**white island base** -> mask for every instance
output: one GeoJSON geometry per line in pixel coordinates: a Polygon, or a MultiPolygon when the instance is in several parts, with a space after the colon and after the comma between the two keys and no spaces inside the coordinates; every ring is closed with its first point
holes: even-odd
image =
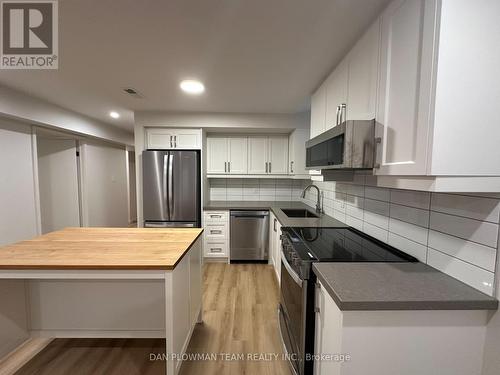
{"type": "Polygon", "coordinates": [[[199,237],[173,270],[0,270],[0,359],[31,337],[54,338],[166,338],[166,374],[171,375],[178,374],[182,362],[178,358],[185,352],[192,334],[195,324],[202,321],[202,296],[201,241],[199,237]]]}

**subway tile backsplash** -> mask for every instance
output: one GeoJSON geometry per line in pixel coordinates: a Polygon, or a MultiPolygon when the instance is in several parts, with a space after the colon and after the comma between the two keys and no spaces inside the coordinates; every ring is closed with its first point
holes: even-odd
{"type": "Polygon", "coordinates": [[[210,200],[235,201],[295,201],[299,200],[302,189],[311,182],[307,180],[279,179],[266,178],[260,179],[221,178],[222,179],[209,179],[210,188],[210,200]]]}
{"type": "MultiPolygon", "coordinates": [[[[485,293],[490,295],[494,295],[495,266],[497,257],[500,214],[500,199],[493,197],[486,197],[482,194],[448,194],[384,188],[369,186],[370,176],[356,175],[356,183],[314,182],[323,192],[323,205],[325,213],[395,247],[485,293]],[[365,186],[363,176],[367,182],[365,186]]],[[[316,198],[316,191],[309,191],[303,201],[314,208],[316,198]]]]}
{"type": "MultiPolygon", "coordinates": [[[[490,295],[494,294],[495,266],[497,257],[500,214],[500,199],[479,194],[448,194],[384,188],[369,186],[370,176],[356,175],[356,183],[315,182],[322,192],[325,213],[401,250],[434,267],[490,295]]],[[[307,180],[277,179],[210,179],[210,200],[235,200],[290,201],[300,200],[301,190],[311,182],[307,180]]],[[[316,192],[310,189],[303,201],[312,207],[316,205],[316,192]]]]}

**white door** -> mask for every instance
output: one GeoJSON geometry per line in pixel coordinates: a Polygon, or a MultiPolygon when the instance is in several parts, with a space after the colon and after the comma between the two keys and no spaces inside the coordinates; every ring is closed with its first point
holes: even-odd
{"type": "Polygon", "coordinates": [[[147,128],[146,131],[146,141],[148,149],[169,149],[174,148],[173,139],[173,134],[171,129],[154,128],[147,128]]]}
{"type": "Polygon", "coordinates": [[[247,137],[228,137],[228,172],[231,174],[247,174],[248,170],[248,164],[247,137]]]}
{"type": "MultiPolygon", "coordinates": [[[[336,126],[337,120],[337,106],[347,103],[348,77],[348,64],[347,59],[344,59],[336,68],[327,79],[325,82],[326,86],[326,99],[325,130],[331,129],[332,127],[336,126]]],[[[350,111],[348,107],[346,111],[350,111]]]]}
{"type": "Polygon", "coordinates": [[[76,141],[69,139],[46,139],[39,136],[37,140],[38,162],[38,169],[40,200],[40,206],[42,230],[42,234],[68,227],[80,227],[79,191],[76,141]]]}
{"type": "Polygon", "coordinates": [[[310,131],[310,137],[312,138],[324,132],[325,130],[325,122],[326,100],[326,93],[325,84],[322,84],[317,90],[311,97],[311,108],[310,131]]]}
{"type": "Polygon", "coordinates": [[[225,137],[207,137],[207,174],[223,174],[227,173],[228,151],[228,139],[225,137]]]}
{"type": "Polygon", "coordinates": [[[356,44],[349,54],[348,59],[349,63],[348,76],[347,119],[352,120],[371,120],[375,118],[378,74],[379,41],[380,37],[380,21],[378,18],[360,40],[356,44]]]}
{"type": "Polygon", "coordinates": [[[434,1],[411,0],[395,0],[385,11],[381,19],[381,45],[380,86],[378,91],[377,136],[381,138],[382,142],[377,151],[377,162],[381,167],[375,170],[378,175],[426,175],[427,146],[429,126],[429,105],[425,105],[431,94],[429,82],[431,75],[431,68],[428,62],[432,60],[432,47],[434,40],[434,11],[431,7],[434,1]]]}
{"type": "Polygon", "coordinates": [[[268,174],[268,137],[260,137],[252,136],[248,138],[248,174],[268,174]]]}
{"type": "Polygon", "coordinates": [[[201,131],[198,129],[174,129],[173,132],[174,140],[173,138],[174,148],[179,149],[201,149],[201,131]]]}
{"type": "Polygon", "coordinates": [[[268,154],[268,173],[273,174],[288,174],[288,136],[270,136],[268,139],[268,145],[269,149],[268,154]]]}

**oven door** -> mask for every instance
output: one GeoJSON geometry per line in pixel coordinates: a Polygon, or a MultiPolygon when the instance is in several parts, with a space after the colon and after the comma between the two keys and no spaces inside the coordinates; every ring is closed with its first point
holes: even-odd
{"type": "Polygon", "coordinates": [[[307,294],[307,280],[302,280],[289,264],[282,253],[281,264],[281,295],[279,324],[284,348],[289,356],[289,360],[294,371],[300,375],[304,374],[305,338],[305,321],[307,294]]]}

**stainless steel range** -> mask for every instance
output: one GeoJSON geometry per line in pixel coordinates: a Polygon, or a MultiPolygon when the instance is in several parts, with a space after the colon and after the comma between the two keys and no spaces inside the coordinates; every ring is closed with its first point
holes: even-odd
{"type": "Polygon", "coordinates": [[[279,307],[279,327],[284,349],[288,356],[292,371],[297,375],[308,375],[313,373],[313,361],[306,361],[307,354],[314,354],[314,327],[315,323],[314,302],[314,291],[316,280],[311,268],[313,262],[418,262],[417,259],[353,228],[282,228],[281,279],[281,295],[279,307]]]}

